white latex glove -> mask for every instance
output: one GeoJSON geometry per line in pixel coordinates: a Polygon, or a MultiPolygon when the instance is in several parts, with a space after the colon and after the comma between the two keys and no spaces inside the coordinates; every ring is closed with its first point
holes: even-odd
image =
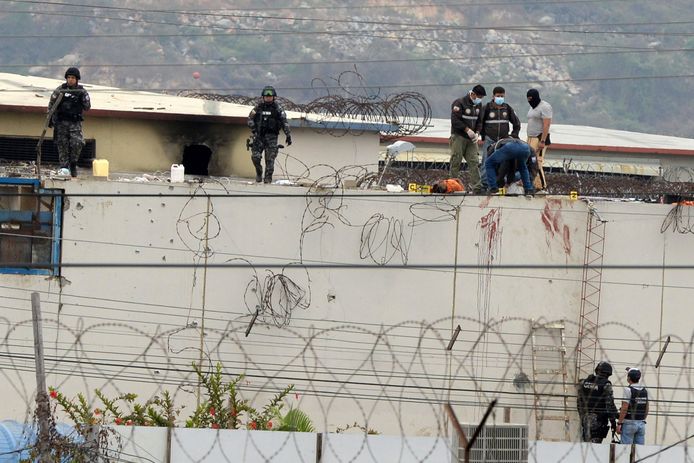
{"type": "Polygon", "coordinates": [[[464,131],[466,131],[466,133],[471,140],[475,139],[477,135],[476,134],[472,129],[468,128],[464,131]]]}

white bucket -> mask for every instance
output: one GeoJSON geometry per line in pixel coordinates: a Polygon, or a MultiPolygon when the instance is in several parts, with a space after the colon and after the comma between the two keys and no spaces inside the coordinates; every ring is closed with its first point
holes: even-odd
{"type": "Polygon", "coordinates": [[[185,180],[184,176],[185,172],[185,170],[184,165],[180,164],[172,164],[171,167],[171,181],[172,183],[179,182],[184,182],[185,180]]]}

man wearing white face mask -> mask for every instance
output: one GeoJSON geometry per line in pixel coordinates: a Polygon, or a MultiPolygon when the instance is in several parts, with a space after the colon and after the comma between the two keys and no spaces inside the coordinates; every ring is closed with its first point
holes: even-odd
{"type": "Polygon", "coordinates": [[[493,96],[492,101],[488,103],[483,107],[478,120],[476,130],[481,134],[481,140],[477,143],[481,145],[483,139],[482,158],[480,170],[483,187],[488,188],[485,163],[488,155],[489,147],[502,139],[509,137],[517,138],[521,127],[521,123],[514,110],[505,100],[505,88],[498,86],[493,89],[493,96]]]}
{"type": "Polygon", "coordinates": [[[451,153],[450,164],[450,177],[458,178],[461,162],[464,157],[468,166],[469,176],[469,190],[475,193],[481,192],[481,186],[479,168],[479,157],[477,145],[478,135],[475,130],[481,107],[482,97],[487,95],[483,85],[476,85],[468,94],[452,102],[451,109],[451,133],[449,144],[451,153]]]}

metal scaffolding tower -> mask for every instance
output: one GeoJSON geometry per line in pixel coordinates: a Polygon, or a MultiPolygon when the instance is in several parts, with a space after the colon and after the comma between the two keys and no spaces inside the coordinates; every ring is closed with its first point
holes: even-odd
{"type": "Polygon", "coordinates": [[[602,269],[605,240],[605,220],[601,219],[593,203],[587,200],[588,211],[582,284],[580,314],[579,318],[575,380],[584,377],[592,372],[595,364],[598,339],[597,329],[599,320],[600,296],[603,269],[602,269]]]}

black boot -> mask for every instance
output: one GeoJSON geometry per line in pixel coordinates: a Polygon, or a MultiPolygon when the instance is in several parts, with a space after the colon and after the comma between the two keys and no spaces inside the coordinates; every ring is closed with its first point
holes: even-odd
{"type": "Polygon", "coordinates": [[[72,178],[77,177],[77,169],[76,162],[71,162],[69,166],[70,174],[72,178]]]}
{"type": "Polygon", "coordinates": [[[262,166],[256,165],[255,166],[256,174],[255,181],[258,183],[262,182],[263,178],[263,171],[262,166]]]}

